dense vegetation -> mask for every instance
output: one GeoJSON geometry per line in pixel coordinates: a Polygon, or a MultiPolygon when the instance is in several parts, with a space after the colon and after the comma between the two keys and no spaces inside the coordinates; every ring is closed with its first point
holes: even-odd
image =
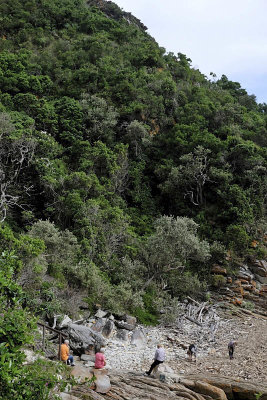
{"type": "Polygon", "coordinates": [[[165,304],[175,305],[175,299],[187,296],[204,296],[211,265],[219,261],[229,269],[234,268],[236,259],[250,253],[261,257],[265,256],[264,235],[266,227],[266,104],[260,104],[237,83],[230,81],[224,76],[217,80],[213,73],[209,79],[191,66],[191,60],[182,54],[167,54],[146,32],[146,28],[139,20],[109,1],[91,0],[0,0],[0,301],[0,324],[0,398],[35,399],[37,392],[44,399],[49,397],[51,373],[44,364],[24,369],[21,346],[30,342],[30,332],[34,323],[28,316],[34,311],[38,318],[64,312],[75,314],[84,300],[91,307],[98,303],[114,312],[132,312],[141,322],[156,323],[159,309],[165,304]]]}
{"type": "Polygon", "coordinates": [[[82,299],[92,306],[96,302],[117,312],[126,310],[139,316],[140,320],[150,319],[163,302],[188,294],[202,296],[212,263],[220,261],[232,268],[231,260],[249,252],[264,256],[265,203],[266,199],[266,104],[260,104],[237,83],[230,81],[224,76],[217,80],[213,73],[209,79],[191,66],[191,60],[182,54],[168,54],[147,34],[144,25],[129,13],[122,12],[113,2],[90,0],[85,4],[83,0],[0,0],[0,179],[1,251],[13,252],[20,262],[13,276],[24,289],[24,305],[42,315],[63,311],[72,312],[82,299]],[[253,239],[257,244],[256,250],[249,247],[253,239]]]}

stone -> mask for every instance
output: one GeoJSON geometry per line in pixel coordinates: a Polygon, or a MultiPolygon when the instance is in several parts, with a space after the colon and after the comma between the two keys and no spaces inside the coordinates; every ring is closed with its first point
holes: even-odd
{"type": "Polygon", "coordinates": [[[95,315],[95,318],[103,318],[109,313],[100,309],[99,308],[95,315]]]}
{"type": "Polygon", "coordinates": [[[34,363],[37,359],[44,359],[46,358],[38,354],[34,353],[34,351],[28,349],[24,349],[23,351],[26,357],[26,358],[23,363],[24,365],[26,364],[30,364],[34,363]]]}
{"type": "Polygon", "coordinates": [[[138,347],[142,347],[146,345],[147,341],[146,337],[143,332],[139,329],[135,329],[137,330],[134,330],[131,338],[131,345],[134,345],[138,347]]]}
{"type": "Polygon", "coordinates": [[[80,400],[75,396],[71,395],[67,393],[62,392],[59,394],[60,398],[60,399],[65,400],[80,400]]]}
{"type": "Polygon", "coordinates": [[[106,319],[102,318],[99,318],[96,322],[96,323],[91,326],[91,329],[96,332],[102,332],[102,330],[106,322],[106,319]]]}
{"type": "Polygon", "coordinates": [[[117,332],[116,338],[122,341],[127,341],[129,338],[129,331],[125,329],[119,329],[117,332]]]}
{"type": "Polygon", "coordinates": [[[84,366],[80,365],[76,365],[72,368],[71,373],[71,375],[77,379],[78,379],[79,382],[83,382],[87,379],[91,379],[93,376],[89,369],[84,366]]]}
{"type": "Polygon", "coordinates": [[[159,365],[157,371],[157,375],[164,374],[174,374],[174,373],[173,369],[170,366],[165,363],[159,365]]]}
{"type": "Polygon", "coordinates": [[[111,385],[110,380],[108,376],[104,374],[97,374],[99,375],[95,375],[96,377],[96,379],[95,383],[96,387],[95,389],[97,393],[101,393],[104,394],[109,392],[111,388],[111,385]]]}
{"type": "Polygon", "coordinates": [[[93,362],[95,361],[95,357],[94,355],[90,355],[82,354],[80,358],[81,361],[87,361],[85,362],[89,361],[93,362]]]}
{"type": "Polygon", "coordinates": [[[95,362],[91,361],[89,361],[83,364],[88,368],[94,368],[95,364],[95,362]]]}
{"type": "Polygon", "coordinates": [[[68,327],[69,324],[72,323],[72,319],[67,315],[64,315],[63,319],[62,320],[58,325],[58,328],[61,329],[67,327],[68,327]]]}
{"type": "Polygon", "coordinates": [[[225,392],[221,389],[210,384],[206,382],[201,381],[197,381],[195,382],[194,391],[195,391],[201,394],[209,396],[213,399],[220,400],[227,400],[227,398],[225,392]]]}
{"type": "Polygon", "coordinates": [[[137,322],[137,319],[134,317],[126,314],[123,318],[126,323],[131,325],[135,326],[137,322]]]}
{"type": "Polygon", "coordinates": [[[126,329],[130,331],[134,330],[135,329],[135,325],[129,324],[123,321],[115,321],[115,325],[120,329],[126,329]]]}
{"type": "Polygon", "coordinates": [[[111,320],[107,320],[102,330],[102,335],[106,338],[110,338],[112,336],[114,329],[115,326],[113,321],[111,320]]]}
{"type": "Polygon", "coordinates": [[[91,345],[93,345],[98,349],[105,346],[106,344],[105,340],[101,334],[94,331],[90,328],[82,325],[77,325],[73,323],[68,326],[68,331],[70,339],[70,345],[73,350],[78,354],[84,354],[86,349],[91,345]]]}
{"type": "Polygon", "coordinates": [[[267,276],[264,276],[266,277],[260,275],[256,273],[255,272],[255,277],[259,282],[263,284],[267,284],[267,276]]]}

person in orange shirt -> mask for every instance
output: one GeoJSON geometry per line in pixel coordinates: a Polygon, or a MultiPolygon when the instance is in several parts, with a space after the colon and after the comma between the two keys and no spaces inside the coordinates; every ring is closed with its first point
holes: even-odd
{"type": "Polygon", "coordinates": [[[73,366],[75,365],[74,362],[73,356],[69,354],[69,341],[67,340],[66,339],[62,345],[61,344],[60,353],[60,357],[62,361],[67,362],[67,364],[73,366]]]}

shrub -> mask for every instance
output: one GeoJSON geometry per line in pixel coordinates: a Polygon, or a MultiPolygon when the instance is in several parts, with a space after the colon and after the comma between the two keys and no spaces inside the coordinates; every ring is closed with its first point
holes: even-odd
{"type": "Polygon", "coordinates": [[[225,276],[221,275],[214,275],[212,278],[212,283],[211,281],[212,286],[217,287],[215,288],[219,288],[225,285],[227,281],[227,278],[225,276]]]}

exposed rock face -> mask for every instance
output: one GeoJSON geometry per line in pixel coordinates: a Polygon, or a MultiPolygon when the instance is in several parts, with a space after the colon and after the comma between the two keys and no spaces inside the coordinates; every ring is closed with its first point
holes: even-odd
{"type": "Polygon", "coordinates": [[[225,393],[227,399],[230,400],[238,399],[239,400],[255,400],[257,393],[261,393],[263,395],[259,398],[262,400],[267,400],[267,383],[249,383],[245,381],[240,381],[226,377],[219,376],[199,375],[190,375],[180,379],[180,383],[184,384],[184,385],[192,390],[196,391],[201,392],[201,387],[205,387],[202,385],[206,383],[211,386],[221,390],[225,393]],[[198,383],[201,382],[201,384],[198,383]]]}
{"type": "Polygon", "coordinates": [[[245,306],[248,301],[254,305],[257,310],[267,316],[267,297],[265,291],[265,287],[267,284],[267,262],[264,260],[256,260],[251,257],[248,261],[248,265],[242,264],[237,274],[237,279],[234,280],[232,276],[224,276],[228,274],[225,269],[218,265],[214,265],[210,271],[216,276],[225,277],[226,281],[223,287],[219,288],[218,293],[231,303],[240,306],[245,306]]]}
{"type": "MultiPolygon", "coordinates": [[[[232,400],[236,399],[241,400],[255,400],[257,393],[261,393],[261,400],[267,400],[267,385],[255,385],[242,381],[238,382],[232,379],[220,377],[189,376],[181,379],[179,383],[165,383],[153,378],[142,376],[141,374],[130,372],[126,373],[121,371],[114,371],[110,376],[111,387],[108,392],[108,398],[119,400],[170,400],[175,399],[186,400],[232,400]]],[[[83,399],[90,399],[103,400],[107,398],[101,395],[94,393],[85,387],[78,387],[73,390],[71,394],[83,399]]]]}
{"type": "Polygon", "coordinates": [[[79,325],[71,323],[68,327],[68,331],[71,342],[71,348],[78,354],[83,354],[88,347],[89,345],[93,345],[98,348],[105,346],[105,340],[102,335],[98,333],[93,331],[91,328],[81,325],[79,325]]]}
{"type": "Polygon", "coordinates": [[[195,380],[197,381],[192,381],[192,385],[187,383],[186,387],[188,387],[195,392],[199,393],[205,396],[208,396],[213,399],[218,400],[227,400],[227,398],[225,392],[221,389],[206,382],[204,382],[200,380],[195,380]]]}
{"type": "Polygon", "coordinates": [[[266,284],[267,284],[267,262],[264,260],[251,260],[249,265],[251,270],[252,270],[256,277],[261,283],[266,284]]]}

